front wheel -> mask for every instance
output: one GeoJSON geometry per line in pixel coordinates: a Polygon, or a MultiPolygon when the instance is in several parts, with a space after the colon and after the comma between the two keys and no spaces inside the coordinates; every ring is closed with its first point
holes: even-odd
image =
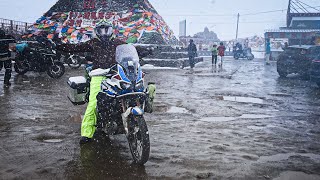
{"type": "Polygon", "coordinates": [[[68,60],[67,63],[68,61],[68,66],[73,69],[77,69],[81,66],[82,60],[80,56],[74,55],[75,56],[71,56],[68,60]]]}
{"type": "Polygon", "coordinates": [[[288,74],[286,70],[280,70],[278,69],[277,71],[281,79],[282,78],[286,78],[288,74]]]}
{"type": "Polygon", "coordinates": [[[29,71],[27,70],[29,70],[27,65],[23,62],[16,62],[14,65],[15,73],[16,71],[19,75],[23,75],[29,71]]]}
{"type": "Polygon", "coordinates": [[[47,74],[52,78],[59,78],[63,76],[65,72],[65,68],[63,64],[64,63],[58,62],[54,62],[54,64],[53,64],[48,67],[47,74]]]}
{"type": "Polygon", "coordinates": [[[150,152],[150,145],[149,134],[148,130],[147,125],[143,116],[132,116],[130,125],[131,124],[129,128],[128,141],[131,153],[135,163],[142,165],[146,163],[148,161],[150,152]]]}

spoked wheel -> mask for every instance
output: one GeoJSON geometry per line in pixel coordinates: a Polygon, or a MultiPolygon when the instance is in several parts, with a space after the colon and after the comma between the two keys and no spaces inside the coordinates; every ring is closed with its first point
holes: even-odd
{"type": "Polygon", "coordinates": [[[64,67],[63,63],[59,62],[55,62],[54,64],[48,67],[47,73],[50,77],[55,78],[59,78],[64,75],[65,71],[65,67],[64,67]]]}
{"type": "Polygon", "coordinates": [[[75,55],[71,57],[68,59],[68,66],[73,69],[76,69],[80,67],[81,66],[81,62],[82,60],[80,56],[75,55]]]}
{"type": "Polygon", "coordinates": [[[131,127],[129,128],[128,141],[131,153],[135,163],[140,164],[138,165],[143,165],[148,161],[150,152],[150,143],[148,130],[147,125],[145,121],[143,116],[133,116],[132,118],[131,127]]]}

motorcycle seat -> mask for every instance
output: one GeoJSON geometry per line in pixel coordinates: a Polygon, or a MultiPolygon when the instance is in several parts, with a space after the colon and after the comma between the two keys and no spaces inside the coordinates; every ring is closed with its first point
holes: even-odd
{"type": "Polygon", "coordinates": [[[109,67],[108,69],[104,69],[98,68],[99,69],[92,70],[89,74],[90,77],[97,76],[103,76],[107,75],[110,71],[109,67]]]}

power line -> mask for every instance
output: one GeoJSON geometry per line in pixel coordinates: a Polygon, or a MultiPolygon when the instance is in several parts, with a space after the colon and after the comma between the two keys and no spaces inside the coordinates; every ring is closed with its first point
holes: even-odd
{"type": "MultiPolygon", "coordinates": [[[[271,23],[284,23],[287,21],[250,21],[252,22],[248,21],[241,21],[238,23],[245,24],[256,24],[271,23]]],[[[230,24],[235,24],[233,23],[217,22],[204,23],[198,22],[200,23],[196,22],[192,22],[192,23],[197,24],[204,24],[213,25],[217,24],[215,25],[230,24]]]]}
{"type": "MultiPolygon", "coordinates": [[[[200,16],[201,18],[201,16],[205,17],[203,16],[216,17],[234,17],[238,16],[236,14],[232,15],[228,14],[230,15],[222,14],[163,14],[163,16],[200,16]]],[[[242,14],[241,16],[250,16],[262,14],[266,14],[278,12],[285,12],[289,9],[280,9],[276,10],[265,11],[253,13],[242,14]]],[[[320,6],[307,6],[309,7],[304,9],[312,9],[310,8],[314,9],[319,10],[315,8],[319,8],[320,6]]],[[[303,9],[301,8],[296,8],[299,9],[303,9]]]]}
{"type": "Polygon", "coordinates": [[[308,6],[308,7],[320,12],[320,10],[305,3],[299,0],[297,0],[297,1],[306,6],[308,6]]]}

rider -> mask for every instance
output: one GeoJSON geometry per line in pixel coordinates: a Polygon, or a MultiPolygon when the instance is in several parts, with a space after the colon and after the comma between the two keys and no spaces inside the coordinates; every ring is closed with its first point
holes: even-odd
{"type": "Polygon", "coordinates": [[[5,34],[5,33],[1,28],[0,30],[0,72],[3,67],[5,68],[4,82],[4,86],[7,87],[8,87],[12,84],[8,81],[10,81],[12,69],[12,65],[11,54],[9,50],[10,43],[15,43],[15,41],[13,37],[5,34]]]}
{"type": "MultiPolygon", "coordinates": [[[[67,52],[91,52],[92,56],[93,66],[93,70],[100,69],[107,69],[116,63],[115,55],[116,53],[116,47],[122,44],[126,43],[114,38],[112,25],[105,20],[102,20],[96,24],[95,33],[96,36],[88,42],[76,45],[68,44],[59,45],[56,49],[67,52]]],[[[97,121],[96,111],[97,101],[96,97],[100,90],[101,82],[106,78],[103,76],[92,76],[90,84],[90,93],[88,105],[82,122],[81,129],[81,135],[80,144],[87,143],[91,141],[96,129],[95,125],[97,121]]]]}

